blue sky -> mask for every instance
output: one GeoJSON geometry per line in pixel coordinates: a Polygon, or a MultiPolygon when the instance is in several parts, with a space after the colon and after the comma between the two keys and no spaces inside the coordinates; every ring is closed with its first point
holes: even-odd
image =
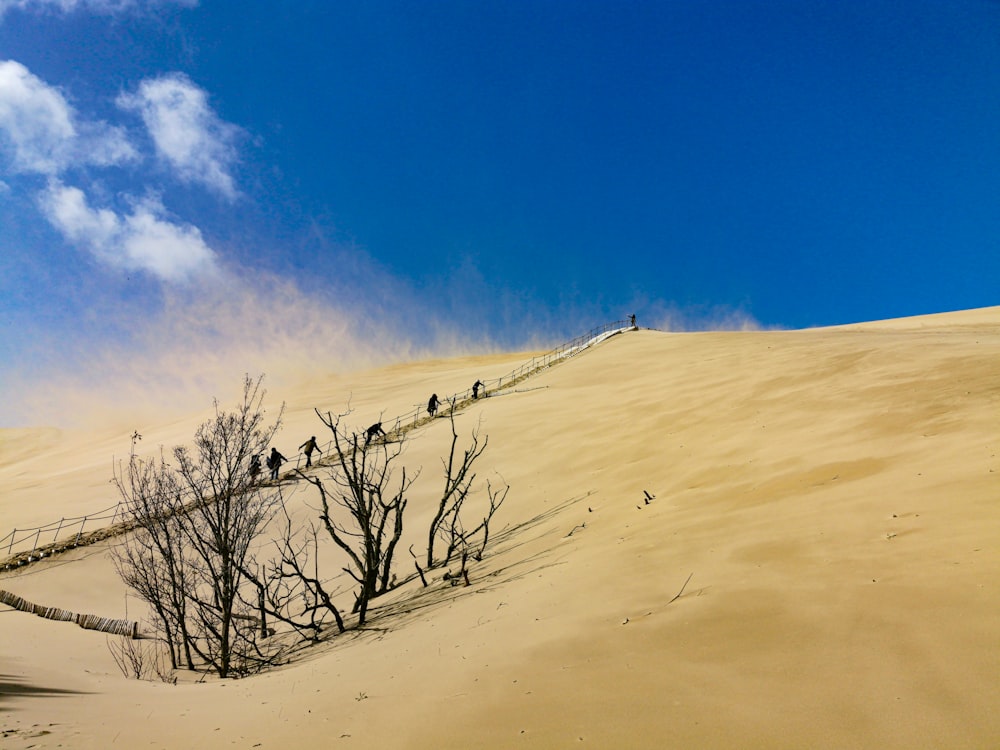
{"type": "Polygon", "coordinates": [[[641,324],[662,327],[807,327],[1000,304],[1000,3],[989,0],[683,0],[594,2],[585,0],[270,3],[179,0],[0,0],[0,381],[6,391],[0,425],[33,421],[58,383],[144,382],[151,387],[181,376],[192,388],[211,387],[219,371],[274,370],[276,361],[319,368],[359,366],[401,357],[548,344],[635,311],[641,324]]]}

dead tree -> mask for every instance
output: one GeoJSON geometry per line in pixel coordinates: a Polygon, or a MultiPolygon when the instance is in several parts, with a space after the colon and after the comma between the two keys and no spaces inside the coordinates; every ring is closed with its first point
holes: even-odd
{"type": "Polygon", "coordinates": [[[242,400],[232,412],[221,411],[216,401],[215,416],[197,428],[193,446],[174,448],[172,465],[163,460],[152,468],[132,456],[128,474],[117,481],[126,505],[127,519],[135,522],[148,537],[136,533],[131,551],[126,547],[118,567],[124,581],[150,602],[161,621],[168,644],[180,640],[187,666],[199,660],[222,677],[253,672],[271,661],[259,644],[259,587],[250,574],[259,568],[251,551],[278,507],[278,492],[257,482],[250,472],[250,458],[265,451],[281,421],[268,425],[264,420],[262,378],[245,377],[242,400]]]}
{"type": "Polygon", "coordinates": [[[340,633],[345,631],[345,621],[319,573],[317,527],[311,524],[307,530],[295,530],[286,508],[282,503],[284,525],[280,537],[275,543],[278,549],[278,557],[267,562],[258,578],[261,612],[261,628],[265,628],[267,615],[288,625],[305,638],[318,641],[327,613],[332,615],[340,633]]]}
{"type": "Polygon", "coordinates": [[[123,582],[151,607],[162,639],[167,647],[171,668],[176,669],[182,664],[190,670],[194,667],[187,626],[186,595],[189,574],[185,560],[183,538],[177,516],[183,512],[183,503],[175,475],[161,453],[157,460],[142,461],[135,454],[135,435],[127,466],[118,465],[113,481],[121,496],[123,517],[135,521],[135,531],[123,537],[122,542],[111,550],[112,562],[123,582]]]}
{"type": "Polygon", "coordinates": [[[402,451],[401,444],[383,441],[364,444],[357,433],[349,433],[340,424],[343,415],[323,414],[316,409],[317,414],[333,434],[335,461],[326,481],[300,472],[301,476],[319,491],[321,507],[320,521],[336,545],[347,554],[350,564],[344,569],[358,585],[353,611],[359,614],[359,625],[365,625],[369,601],[390,589],[392,564],[396,546],[403,532],[403,516],[407,502],[405,495],[415,478],[408,478],[404,467],[398,485],[392,483],[393,464],[402,451]]]}
{"type": "Polygon", "coordinates": [[[486,491],[489,503],[488,508],[478,524],[468,529],[463,523],[462,506],[456,507],[455,512],[445,517],[447,522],[441,525],[440,535],[446,546],[445,554],[441,564],[447,565],[456,553],[461,552],[461,571],[468,586],[467,561],[469,557],[481,562],[489,537],[489,525],[494,515],[505,499],[509,490],[509,485],[504,484],[501,488],[494,489],[488,480],[486,491]]]}
{"type": "Polygon", "coordinates": [[[461,458],[456,457],[458,435],[455,424],[454,407],[453,401],[450,416],[452,438],[447,460],[442,460],[445,482],[438,506],[429,526],[426,565],[429,569],[438,564],[446,565],[458,550],[471,555],[477,560],[481,558],[489,537],[489,523],[506,497],[509,487],[505,482],[503,489],[494,490],[487,481],[487,495],[489,499],[489,507],[481,521],[470,528],[466,528],[462,512],[466,501],[473,488],[476,477],[473,467],[488,446],[488,437],[484,437],[480,445],[478,426],[472,432],[470,445],[463,452],[461,458]],[[444,556],[439,560],[435,558],[435,544],[439,539],[445,546],[444,556]],[[481,533],[482,541],[475,552],[474,538],[481,533]]]}
{"type": "Polygon", "coordinates": [[[488,508],[478,525],[467,531],[463,531],[459,536],[462,545],[476,561],[481,561],[487,544],[489,540],[489,525],[494,515],[506,498],[510,487],[505,482],[502,487],[494,489],[491,483],[488,479],[486,491],[488,502],[488,508]],[[475,537],[481,533],[481,541],[477,542],[475,537]]]}
{"type": "MultiPolygon", "coordinates": [[[[478,428],[473,430],[471,446],[464,451],[461,461],[456,466],[456,448],[458,437],[455,424],[454,409],[454,401],[450,412],[450,422],[452,437],[448,459],[442,462],[444,467],[445,485],[436,511],[429,526],[426,567],[430,568],[435,566],[434,548],[436,540],[443,529],[448,529],[454,523],[475,479],[475,474],[470,472],[475,462],[487,447],[488,437],[484,439],[481,447],[478,442],[478,428]]],[[[450,557],[450,553],[445,555],[444,562],[450,557]]]]}

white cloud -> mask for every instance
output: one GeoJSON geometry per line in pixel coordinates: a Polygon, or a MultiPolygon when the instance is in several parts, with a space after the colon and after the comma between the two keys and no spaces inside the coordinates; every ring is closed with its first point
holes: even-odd
{"type": "Polygon", "coordinates": [[[58,228],[67,239],[73,242],[87,245],[99,251],[110,246],[121,231],[121,223],[117,215],[108,209],[95,210],[90,208],[82,191],[78,188],[70,187],[54,182],[42,196],[42,207],[52,224],[58,228]]]}
{"type": "Polygon", "coordinates": [[[210,107],[206,92],[182,74],[175,73],[143,81],[135,94],[120,96],[118,102],[122,108],[139,112],[152,138],[159,156],[174,169],[182,180],[203,185],[230,199],[234,199],[237,193],[231,170],[237,159],[236,140],[242,131],[236,126],[221,120],[210,107]]]}
{"type": "Polygon", "coordinates": [[[122,242],[126,257],[136,266],[150,271],[167,280],[182,280],[190,276],[215,269],[215,254],[204,241],[198,228],[191,225],[178,225],[161,218],[162,207],[154,202],[144,202],[138,206],[134,212],[125,219],[125,231],[122,242]]]}
{"type": "Polygon", "coordinates": [[[194,226],[174,223],[166,218],[164,209],[158,201],[150,199],[137,202],[129,215],[122,216],[109,209],[95,209],[90,207],[82,190],[53,181],[38,200],[47,218],[69,241],[85,247],[104,263],[127,270],[139,270],[151,273],[165,281],[180,282],[205,274],[213,274],[217,269],[215,253],[204,241],[199,230],[194,226]]]}
{"type": "Polygon", "coordinates": [[[24,65],[12,60],[0,61],[0,146],[9,153],[9,165],[12,172],[57,175],[69,167],[87,164],[105,166],[135,159],[137,155],[122,129],[100,122],[79,122],[73,109],[61,92],[35,76],[24,65]]]}
{"type": "Polygon", "coordinates": [[[53,174],[59,171],[67,160],[71,144],[76,135],[71,108],[58,90],[48,86],[16,61],[0,62],[0,130],[11,151],[12,167],[15,171],[53,174]]]}
{"type": "MultiPolygon", "coordinates": [[[[122,128],[80,118],[61,91],[41,80],[17,61],[0,61],[0,157],[0,173],[48,176],[48,187],[39,194],[38,203],[48,221],[70,242],[85,249],[108,266],[131,271],[141,270],[167,282],[180,282],[217,271],[217,257],[195,226],[172,220],[158,199],[132,200],[127,212],[91,206],[83,189],[64,185],[64,173],[92,166],[112,166],[139,159],[122,128]]],[[[203,183],[232,200],[238,194],[228,170],[237,158],[233,142],[241,130],[220,120],[210,109],[206,94],[180,74],[142,82],[137,95],[121,97],[121,105],[140,111],[160,155],[187,181],[203,183]]]]}
{"type": "Polygon", "coordinates": [[[110,166],[140,159],[138,153],[129,141],[123,128],[109,125],[103,122],[83,122],[78,125],[79,136],[75,145],[73,157],[74,162],[102,166],[110,166]]]}
{"type": "Polygon", "coordinates": [[[51,11],[64,13],[68,13],[78,10],[85,10],[96,14],[113,15],[128,11],[139,11],[163,5],[175,4],[187,7],[193,7],[197,5],[197,0],[0,0],[0,19],[8,11],[14,9],[39,12],[51,11]]]}

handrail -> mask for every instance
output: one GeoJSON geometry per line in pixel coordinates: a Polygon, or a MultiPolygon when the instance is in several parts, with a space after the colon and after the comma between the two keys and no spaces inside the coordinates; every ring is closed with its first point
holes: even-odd
{"type": "MultiPolygon", "coordinates": [[[[570,357],[612,335],[637,328],[629,321],[620,320],[598,326],[543,355],[534,357],[509,373],[491,380],[481,381],[483,385],[483,396],[490,392],[504,389],[550,366],[556,362],[570,357]]],[[[426,412],[426,403],[415,404],[413,410],[394,418],[382,419],[382,425],[393,425],[387,432],[398,436],[432,420],[429,416],[423,416],[426,412]]],[[[475,399],[471,387],[463,391],[440,400],[442,404],[464,404],[475,399]]],[[[294,458],[296,462],[296,470],[303,467],[304,453],[297,453],[294,458]]],[[[334,442],[331,440],[319,447],[322,454],[327,455],[334,442]]]]}
{"type": "MultiPolygon", "coordinates": [[[[122,506],[120,501],[115,505],[95,513],[73,518],[67,518],[29,529],[15,529],[0,539],[0,555],[7,555],[1,563],[2,569],[16,567],[81,544],[88,544],[108,536],[97,531],[83,532],[87,524],[109,520],[108,527],[115,527],[122,506]],[[30,540],[30,547],[24,544],[30,540]]],[[[482,381],[484,388],[482,397],[510,387],[558,362],[569,358],[617,333],[636,329],[630,321],[621,320],[599,326],[542,355],[533,357],[519,367],[500,377],[482,381]]],[[[399,436],[419,426],[429,423],[432,418],[426,413],[426,404],[418,404],[413,411],[382,422],[393,425],[388,434],[399,436]]],[[[442,404],[452,404],[456,408],[469,405],[474,399],[471,387],[442,400],[442,404]]],[[[320,447],[325,457],[333,445],[332,440],[320,447]]],[[[298,469],[303,463],[304,453],[298,453],[294,458],[298,469]]]]}
{"type": "Polygon", "coordinates": [[[29,529],[15,529],[0,540],[0,552],[6,546],[6,554],[11,556],[15,544],[18,544],[34,536],[33,551],[40,546],[42,534],[46,534],[48,540],[48,532],[55,528],[51,541],[55,543],[59,540],[61,532],[66,531],[68,536],[75,534],[77,541],[83,535],[85,526],[88,521],[102,521],[110,519],[110,526],[115,524],[120,509],[120,503],[98,512],[74,518],[62,518],[58,521],[29,529]],[[24,536],[18,537],[19,532],[24,536]]]}

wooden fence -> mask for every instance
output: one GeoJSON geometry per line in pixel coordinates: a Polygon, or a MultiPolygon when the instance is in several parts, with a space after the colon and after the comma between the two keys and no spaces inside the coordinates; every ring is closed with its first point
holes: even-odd
{"type": "Polygon", "coordinates": [[[134,639],[138,638],[138,623],[133,621],[109,618],[88,614],[77,614],[70,611],[54,607],[48,607],[32,603],[6,590],[0,590],[0,603],[4,604],[20,611],[28,612],[47,619],[62,621],[74,622],[82,628],[90,630],[95,630],[111,634],[130,637],[134,639]]]}

